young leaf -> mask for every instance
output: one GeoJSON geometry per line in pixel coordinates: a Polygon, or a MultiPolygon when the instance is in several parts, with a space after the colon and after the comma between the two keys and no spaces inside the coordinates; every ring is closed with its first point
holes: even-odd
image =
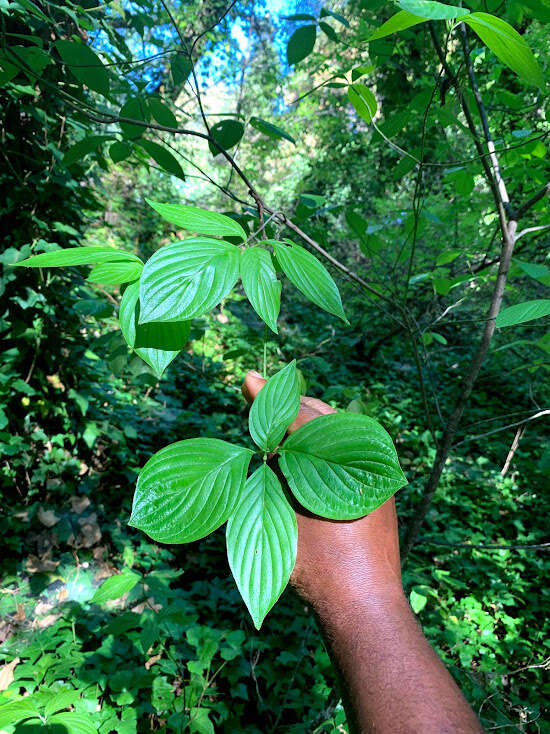
{"type": "Polygon", "coordinates": [[[524,38],[510,25],[505,21],[499,18],[483,12],[474,12],[463,19],[496,56],[522,78],[527,83],[535,86],[544,87],[544,80],[540,68],[532,52],[524,38]]]}
{"type": "Polygon", "coordinates": [[[146,199],[147,203],[165,219],[176,226],[198,233],[223,237],[230,236],[246,240],[246,234],[240,224],[230,217],[211,211],[192,206],[188,206],[176,204],[163,204],[146,199]]]}
{"type": "Polygon", "coordinates": [[[173,361],[189,340],[190,326],[190,321],[176,322],[153,322],[148,324],[138,325],[139,313],[139,283],[134,283],[126,288],[120,306],[119,317],[122,334],[130,347],[134,349],[138,356],[151,366],[157,377],[161,377],[168,365],[173,361]]]}
{"type": "Polygon", "coordinates": [[[438,2],[434,0],[399,0],[398,4],[403,10],[427,20],[450,20],[463,17],[471,12],[467,9],[462,7],[449,5],[438,2]]]}
{"type": "Polygon", "coordinates": [[[86,265],[98,263],[122,261],[132,261],[140,263],[140,258],[131,253],[109,247],[91,246],[84,247],[67,248],[39,254],[14,264],[14,266],[21,267],[60,267],[86,265]]]}
{"type": "Polygon", "coordinates": [[[348,322],[343,309],[339,292],[334,281],[324,266],[308,251],[293,243],[287,244],[272,240],[268,240],[273,246],[279,264],[291,282],[311,301],[327,312],[334,314],[347,323],[348,322]]]}
{"type": "Polygon", "coordinates": [[[244,124],[238,120],[230,119],[226,119],[217,123],[210,128],[211,137],[218,143],[218,146],[209,141],[209,147],[212,155],[216,156],[221,153],[219,146],[224,150],[228,150],[236,145],[242,139],[244,132],[244,124]]]}
{"type": "Polygon", "coordinates": [[[205,238],[194,238],[169,244],[158,250],[145,264],[140,282],[140,299],[141,303],[140,324],[152,321],[177,321],[188,320],[207,312],[219,303],[233,288],[239,276],[239,248],[224,241],[205,238]]]}
{"type": "Polygon", "coordinates": [[[348,98],[361,118],[368,123],[370,123],[376,112],[377,108],[376,98],[370,89],[363,84],[359,83],[354,83],[348,87],[348,98]]]}
{"type": "Polygon", "coordinates": [[[300,405],[299,379],[294,360],[268,380],[252,404],[249,415],[249,430],[254,441],[262,451],[273,451],[281,441],[288,427],[294,420],[298,413],[300,405]]]}
{"type": "Polygon", "coordinates": [[[154,141],[143,139],[137,142],[159,166],[167,173],[178,177],[184,180],[185,176],[182,168],[179,162],[171,152],[154,141]]]}
{"type": "Polygon", "coordinates": [[[63,62],[68,65],[73,75],[81,82],[93,90],[105,96],[109,95],[110,88],[108,71],[101,60],[89,46],[79,42],[68,40],[59,40],[55,42],[55,47],[59,53],[63,62]]]}
{"type": "Polygon", "coordinates": [[[278,139],[282,138],[287,140],[296,145],[296,142],[294,138],[279,127],[262,119],[255,117],[250,117],[250,124],[262,133],[273,139],[278,139]]]}
{"type": "Polygon", "coordinates": [[[277,279],[275,270],[269,252],[261,247],[251,247],[243,251],[241,258],[240,273],[245,293],[253,308],[260,317],[274,332],[278,334],[277,323],[280,307],[281,283],[277,279]]]}
{"type": "Polygon", "coordinates": [[[309,55],[313,50],[316,39],[316,26],[312,24],[298,28],[291,36],[287,45],[287,61],[290,66],[301,61],[309,55]]]}
{"type": "Polygon", "coordinates": [[[90,273],[87,279],[89,281],[104,284],[119,284],[127,282],[131,282],[139,278],[143,267],[142,262],[130,261],[122,261],[118,262],[108,262],[97,265],[90,273]]]}
{"type": "Polygon", "coordinates": [[[310,511],[323,517],[340,520],[355,519],[370,513],[382,504],[406,483],[392,440],[385,430],[373,419],[365,415],[353,413],[336,413],[322,416],[308,423],[289,436],[279,451],[281,469],[298,501],[310,511]]]}
{"type": "Polygon", "coordinates": [[[226,539],[229,564],[239,590],[258,630],[265,617],[286,587],[295,563],[297,547],[297,525],[295,513],[285,496],[277,476],[267,465],[263,463],[246,482],[241,499],[236,509],[228,521],[226,539]]]}
{"type": "Polygon", "coordinates": [[[496,319],[496,326],[500,328],[515,325],[546,316],[550,315],[550,299],[538,299],[514,305],[503,309],[498,315],[496,319]]]}
{"type": "Polygon", "coordinates": [[[91,603],[101,604],[111,600],[117,599],[130,591],[141,579],[140,575],[127,569],[121,573],[114,575],[106,579],[96,591],[90,600],[91,603]]]}
{"type": "Polygon", "coordinates": [[[211,533],[227,520],[234,510],[241,496],[252,451],[217,439],[199,438],[180,441],[163,448],[150,458],[140,473],[134,497],[132,513],[129,524],[142,530],[156,541],[166,543],[181,543],[194,541],[211,533]]]}

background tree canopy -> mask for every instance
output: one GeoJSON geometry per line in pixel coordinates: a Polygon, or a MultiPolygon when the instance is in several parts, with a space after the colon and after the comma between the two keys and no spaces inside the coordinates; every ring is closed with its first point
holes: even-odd
{"type": "Polygon", "coordinates": [[[470,0],[465,8],[418,0],[212,2],[139,0],[107,3],[0,0],[1,262],[0,483],[4,546],[0,607],[0,729],[12,732],[59,726],[70,732],[339,732],[348,730],[329,660],[310,610],[288,591],[257,632],[231,580],[222,532],[186,546],[156,544],[128,524],[136,475],[152,453],[171,442],[200,435],[252,446],[239,385],[248,369],[261,369],[265,351],[269,375],[296,358],[302,390],[342,410],[377,418],[395,442],[408,484],[397,496],[407,594],[420,623],[488,730],[548,732],[548,561],[550,274],[548,47],[550,0],[470,0]],[[129,271],[162,247],[195,231],[191,223],[158,215],[165,204],[186,204],[228,215],[249,240],[287,238],[319,257],[338,284],[349,323],[317,310],[318,287],[298,290],[278,254],[274,262],[283,287],[278,332],[266,328],[238,285],[219,305],[191,321],[190,332],[159,358],[120,328],[129,271]],[[14,268],[27,257],[82,245],[123,250],[125,267],[14,268]]]}

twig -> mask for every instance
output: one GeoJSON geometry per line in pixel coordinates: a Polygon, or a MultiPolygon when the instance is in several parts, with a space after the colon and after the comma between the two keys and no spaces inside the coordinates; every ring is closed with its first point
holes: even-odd
{"type": "Polygon", "coordinates": [[[479,439],[512,428],[525,424],[531,421],[550,414],[550,409],[546,409],[536,413],[533,415],[523,420],[506,425],[481,434],[479,434],[466,438],[455,444],[451,447],[454,449],[470,441],[479,439]]]}
{"type": "Polygon", "coordinates": [[[445,541],[436,540],[429,537],[420,536],[419,541],[434,545],[455,548],[482,550],[539,550],[545,552],[550,551],[550,542],[538,544],[503,545],[499,544],[480,544],[458,543],[453,543],[445,541]]]}

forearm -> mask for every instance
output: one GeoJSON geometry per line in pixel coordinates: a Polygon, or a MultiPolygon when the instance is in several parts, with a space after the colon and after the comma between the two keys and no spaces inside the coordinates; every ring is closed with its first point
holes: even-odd
{"type": "Polygon", "coordinates": [[[454,681],[426,640],[411,611],[403,593],[398,589],[387,591],[377,597],[372,595],[372,591],[356,589],[352,594],[340,593],[339,598],[319,600],[316,609],[332,659],[341,679],[344,703],[352,731],[363,733],[378,732],[396,734],[445,734],[477,734],[483,730],[454,681]]]}

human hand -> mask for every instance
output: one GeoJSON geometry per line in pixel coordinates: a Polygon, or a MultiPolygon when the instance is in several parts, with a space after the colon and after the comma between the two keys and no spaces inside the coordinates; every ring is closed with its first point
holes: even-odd
{"type": "MultiPolygon", "coordinates": [[[[360,519],[349,521],[337,521],[323,518],[312,514],[295,501],[298,529],[298,548],[296,564],[290,580],[303,598],[311,604],[319,613],[335,602],[353,602],[354,598],[365,600],[365,595],[376,603],[382,602],[389,597],[399,597],[403,595],[401,579],[399,549],[395,503],[393,497],[375,511],[360,519]]],[[[301,406],[297,417],[288,430],[290,434],[316,417],[337,411],[318,399],[301,396],[301,406]]],[[[249,403],[253,401],[266,382],[257,372],[248,372],[241,391],[249,403]]]]}

